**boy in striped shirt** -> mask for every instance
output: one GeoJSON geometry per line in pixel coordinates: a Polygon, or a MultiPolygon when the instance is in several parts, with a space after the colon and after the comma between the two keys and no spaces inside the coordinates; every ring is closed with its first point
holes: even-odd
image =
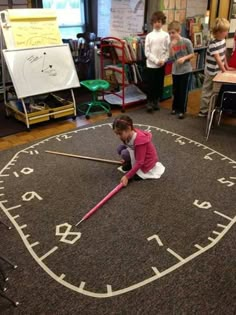
{"type": "Polygon", "coordinates": [[[224,72],[231,69],[228,66],[225,54],[226,52],[226,43],[225,39],[228,34],[229,29],[230,25],[229,21],[224,18],[216,18],[214,26],[212,30],[214,39],[210,41],[206,54],[205,70],[204,75],[204,82],[202,88],[202,94],[200,107],[200,111],[198,116],[203,117],[207,116],[208,112],[209,104],[211,98],[213,87],[213,77],[220,72],[224,72]]]}

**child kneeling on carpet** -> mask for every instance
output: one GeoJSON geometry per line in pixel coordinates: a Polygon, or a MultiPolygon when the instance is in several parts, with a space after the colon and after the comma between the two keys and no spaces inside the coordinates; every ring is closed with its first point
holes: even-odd
{"type": "Polygon", "coordinates": [[[119,145],[117,150],[122,159],[123,165],[118,169],[125,173],[127,173],[121,178],[121,182],[126,187],[128,183],[128,180],[132,178],[137,179],[159,179],[166,169],[159,161],[157,152],[155,147],[152,141],[152,133],[139,129],[133,127],[133,122],[130,116],[122,115],[114,119],[113,126],[113,130],[119,137],[124,144],[119,145]]]}

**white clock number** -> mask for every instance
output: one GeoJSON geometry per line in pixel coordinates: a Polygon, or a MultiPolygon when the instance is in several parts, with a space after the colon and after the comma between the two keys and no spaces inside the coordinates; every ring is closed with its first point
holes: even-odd
{"type": "Polygon", "coordinates": [[[64,139],[68,139],[72,138],[72,136],[66,135],[62,135],[55,138],[59,141],[62,141],[64,139]]]}
{"type": "MultiPolygon", "coordinates": [[[[34,172],[34,169],[28,167],[24,167],[26,168],[23,168],[20,172],[25,175],[28,175],[34,172]]],[[[17,172],[13,172],[13,174],[17,177],[19,177],[19,174],[17,172]]]]}
{"type": "MultiPolygon", "coordinates": [[[[225,178],[221,178],[217,180],[222,184],[225,184],[229,187],[233,186],[235,183],[232,181],[226,180],[225,178]]],[[[236,179],[236,177],[230,177],[230,179],[236,179]]]]}
{"type": "Polygon", "coordinates": [[[199,204],[199,200],[195,200],[193,204],[199,208],[204,209],[208,209],[212,207],[211,203],[206,201],[204,201],[200,203],[199,204]]]}
{"type": "Polygon", "coordinates": [[[27,192],[22,196],[22,200],[27,201],[29,201],[33,199],[33,198],[37,198],[39,200],[43,200],[43,198],[39,196],[36,192],[32,191],[31,192],[27,192]]]}
{"type": "Polygon", "coordinates": [[[185,143],[182,139],[181,141],[181,137],[179,138],[178,138],[174,141],[180,144],[181,145],[185,145],[185,143]]]}

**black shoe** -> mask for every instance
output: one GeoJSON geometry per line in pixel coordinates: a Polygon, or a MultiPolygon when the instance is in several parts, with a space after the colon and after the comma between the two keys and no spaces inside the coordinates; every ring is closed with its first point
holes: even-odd
{"type": "Polygon", "coordinates": [[[180,119],[184,119],[184,113],[180,113],[178,117],[180,119]]]}
{"type": "Polygon", "coordinates": [[[123,173],[127,173],[132,167],[131,162],[127,162],[121,166],[120,165],[117,169],[123,173]]]}
{"type": "Polygon", "coordinates": [[[152,108],[153,106],[153,110],[158,111],[160,110],[159,104],[157,103],[153,103],[152,108]]]}
{"type": "Polygon", "coordinates": [[[153,107],[152,107],[151,103],[148,103],[146,107],[147,111],[147,112],[151,113],[153,111],[153,107]]]}
{"type": "Polygon", "coordinates": [[[123,164],[122,169],[125,173],[126,172],[130,170],[131,170],[132,167],[131,162],[125,162],[127,163],[123,164]]]}
{"type": "Polygon", "coordinates": [[[176,115],[177,114],[176,110],[172,110],[171,113],[171,115],[176,115]]]}
{"type": "Polygon", "coordinates": [[[133,177],[134,180],[137,181],[143,180],[142,179],[139,175],[135,174],[133,177]]]}

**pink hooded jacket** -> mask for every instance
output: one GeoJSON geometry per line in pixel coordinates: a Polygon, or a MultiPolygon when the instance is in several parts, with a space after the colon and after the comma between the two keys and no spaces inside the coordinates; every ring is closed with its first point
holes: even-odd
{"type": "Polygon", "coordinates": [[[139,169],[141,169],[143,173],[146,173],[152,169],[158,161],[159,161],[157,152],[155,147],[151,140],[152,140],[152,134],[149,132],[138,129],[134,129],[137,134],[137,135],[134,141],[134,149],[135,163],[131,170],[126,173],[126,177],[129,179],[134,176],[139,169]]]}

